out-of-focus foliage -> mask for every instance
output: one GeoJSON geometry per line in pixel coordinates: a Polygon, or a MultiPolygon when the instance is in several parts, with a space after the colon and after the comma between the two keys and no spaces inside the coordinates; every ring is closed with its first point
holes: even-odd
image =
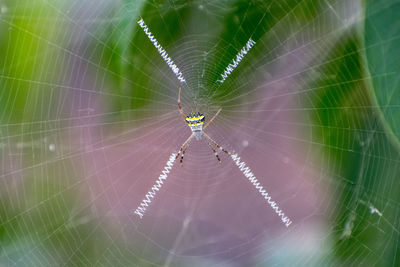
{"type": "Polygon", "coordinates": [[[395,142],[399,145],[400,129],[400,94],[400,54],[399,50],[400,46],[400,22],[398,14],[400,13],[400,2],[395,0],[382,0],[378,1],[368,0],[364,2],[366,7],[365,14],[365,33],[364,37],[366,50],[366,59],[367,67],[371,76],[373,93],[388,132],[392,134],[395,142]]]}
{"type": "Polygon", "coordinates": [[[107,37],[106,41],[113,50],[107,50],[105,59],[103,63],[107,69],[112,70],[112,77],[109,77],[114,83],[111,90],[113,93],[130,96],[129,100],[123,98],[118,98],[112,107],[116,110],[122,110],[140,106],[149,94],[145,87],[147,78],[143,77],[138,71],[144,68],[134,55],[132,42],[137,32],[137,20],[140,16],[145,1],[141,0],[123,0],[114,6],[114,13],[115,18],[114,23],[108,26],[109,28],[106,32],[107,37]],[[126,77],[132,77],[128,80],[126,77]]]}
{"type": "MultiPolygon", "coordinates": [[[[73,53],[66,48],[63,36],[66,27],[56,15],[62,16],[63,5],[68,2],[61,0],[54,1],[30,0],[8,0],[0,2],[0,87],[0,141],[0,161],[2,165],[0,172],[0,266],[58,266],[63,265],[84,266],[93,265],[108,253],[119,253],[118,247],[109,245],[113,241],[104,233],[101,222],[96,220],[95,208],[83,196],[91,193],[82,188],[73,171],[78,169],[79,162],[61,160],[50,162],[47,152],[39,148],[48,146],[42,132],[53,133],[49,126],[51,119],[60,119],[60,115],[53,111],[62,109],[59,105],[66,99],[60,98],[60,80],[65,74],[61,72],[64,53],[73,53]]],[[[134,256],[126,256],[126,263],[118,262],[126,266],[136,263],[146,267],[147,263],[142,263],[134,256]]]]}
{"type": "Polygon", "coordinates": [[[333,191],[337,193],[332,204],[335,208],[332,218],[332,226],[334,226],[333,238],[335,242],[335,248],[336,260],[341,264],[348,262],[357,265],[367,264],[382,266],[390,266],[396,258],[398,242],[398,235],[394,234],[400,225],[388,223],[397,221],[396,207],[389,203],[400,201],[400,197],[398,193],[400,189],[396,180],[400,172],[399,155],[389,141],[386,134],[381,125],[378,114],[372,106],[362,62],[362,48],[359,36],[353,31],[346,34],[339,40],[326,60],[330,64],[325,64],[320,70],[322,74],[311,87],[316,89],[311,100],[315,106],[313,118],[317,135],[314,142],[320,143],[323,149],[321,163],[325,166],[329,166],[328,173],[336,183],[332,182],[333,191]],[[386,219],[382,220],[374,208],[382,211],[386,219]],[[381,251],[378,256],[370,251],[381,251]],[[386,184],[392,184],[392,188],[387,188],[386,184]]]}
{"type": "MultiPolygon", "coordinates": [[[[400,19],[400,5],[397,0],[381,1],[365,0],[365,32],[359,32],[350,27],[327,53],[325,63],[318,70],[320,74],[309,86],[315,89],[308,95],[312,123],[313,143],[322,145],[321,165],[328,166],[326,182],[331,184],[335,193],[331,224],[336,260],[341,265],[348,263],[355,265],[399,266],[399,193],[400,159],[399,152],[388,137],[388,128],[396,140],[400,135],[400,74],[400,19]],[[376,206],[383,216],[373,211],[376,206]]],[[[96,73],[107,86],[108,93],[118,96],[107,100],[111,111],[129,111],[144,107],[157,98],[170,97],[163,93],[167,87],[179,85],[173,74],[160,57],[157,51],[137,24],[139,17],[144,18],[151,31],[180,67],[194,93],[200,96],[215,92],[214,102],[229,94],[247,91],[247,81],[242,71],[254,68],[259,59],[281,44],[280,36],[287,33],[274,26],[291,15],[299,24],[286,28],[295,32],[321,13],[319,0],[253,1],[210,1],[200,4],[195,1],[164,1],[122,0],[111,3],[110,22],[102,30],[103,35],[92,39],[91,66],[99,63],[104,69],[96,68],[96,73]],[[257,47],[243,60],[224,85],[220,86],[214,82],[250,37],[263,44],[257,47]],[[183,40],[190,40],[190,45],[181,49],[192,49],[194,53],[205,52],[204,75],[189,71],[192,64],[179,57],[179,46],[183,40]],[[206,24],[204,18],[205,10],[209,16],[206,24]],[[205,88],[198,88],[200,78],[205,88]]],[[[112,266],[147,265],[129,251],[129,245],[107,233],[90,200],[80,196],[91,194],[79,178],[79,163],[67,160],[48,164],[45,153],[39,153],[32,147],[20,152],[17,163],[22,171],[28,161],[37,167],[20,172],[9,169],[4,172],[15,174],[12,181],[1,182],[0,197],[0,252],[8,256],[0,259],[0,265],[48,265],[69,264],[78,266],[95,265],[102,260],[112,266]]],[[[34,129],[24,122],[60,119],[59,114],[53,113],[54,107],[64,102],[58,91],[57,84],[62,82],[61,64],[69,62],[61,57],[72,54],[62,36],[64,24],[54,19],[56,10],[64,10],[68,1],[36,0],[5,0],[9,15],[1,18],[0,31],[0,107],[0,122],[18,127],[14,132],[13,126],[2,127],[0,133],[33,142],[34,129]],[[30,133],[30,137],[25,139],[25,132],[30,133]]],[[[35,127],[42,130],[39,122],[35,127]]],[[[3,165],[12,165],[4,160],[3,165]]]]}
{"type": "Polygon", "coordinates": [[[386,266],[398,265],[398,244],[399,214],[394,203],[400,201],[398,178],[400,174],[400,168],[398,152],[388,137],[390,134],[384,126],[387,122],[398,137],[400,122],[397,115],[400,97],[398,88],[399,82],[399,63],[397,51],[400,47],[397,36],[399,31],[396,9],[400,5],[381,1],[366,1],[365,37],[354,32],[347,33],[335,46],[327,61],[332,63],[325,65],[321,70],[322,75],[312,86],[320,89],[316,91],[313,101],[316,108],[313,121],[317,123],[316,128],[320,134],[315,141],[324,144],[324,156],[322,161],[330,162],[330,171],[339,182],[333,185],[334,189],[339,184],[337,200],[334,204],[335,208],[334,219],[337,261],[371,265],[386,266]],[[372,88],[379,104],[379,109],[375,107],[374,96],[368,92],[370,87],[369,78],[372,79],[372,88]],[[364,37],[366,50],[362,47],[364,37]],[[365,71],[369,67],[370,76],[365,71]],[[373,251],[380,251],[377,255],[373,251]]]}
{"type": "MultiPolygon", "coordinates": [[[[57,58],[61,49],[57,48],[58,43],[57,39],[60,33],[59,28],[63,25],[57,21],[51,20],[54,17],[52,8],[47,5],[38,5],[37,1],[23,0],[14,1],[10,0],[4,2],[3,10],[7,10],[3,16],[0,31],[0,65],[1,71],[0,82],[1,86],[0,101],[0,105],[2,109],[0,113],[0,121],[8,123],[26,121],[30,121],[36,118],[50,118],[52,115],[52,106],[56,103],[46,102],[47,108],[43,108],[43,100],[50,98],[54,93],[54,84],[59,76],[59,68],[57,58]]],[[[62,1],[54,1],[54,5],[59,5],[62,1]]]]}

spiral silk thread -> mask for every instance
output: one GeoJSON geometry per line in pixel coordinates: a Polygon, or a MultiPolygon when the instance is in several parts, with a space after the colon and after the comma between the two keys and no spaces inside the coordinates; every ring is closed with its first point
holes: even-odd
{"type": "Polygon", "coordinates": [[[182,73],[164,49],[159,43],[154,36],[150,31],[148,27],[145,23],[143,19],[141,19],[136,23],[138,23],[150,40],[156,48],[161,56],[177,77],[178,79],[181,83],[185,83],[186,81],[184,78],[182,73]]]}
{"type": "Polygon", "coordinates": [[[287,227],[293,222],[286,216],[285,215],[282,210],[279,209],[279,207],[276,202],[272,201],[270,196],[263,187],[254,175],[249,167],[246,167],[246,162],[239,160],[242,159],[235,154],[231,154],[231,157],[240,170],[244,175],[267,201],[268,203],[275,212],[281,219],[281,220],[285,225],[287,227]]]}
{"type": "MultiPolygon", "coordinates": [[[[231,154],[232,159],[239,169],[244,175],[267,201],[270,206],[281,219],[287,228],[292,222],[284,213],[279,207],[276,202],[272,201],[270,196],[263,187],[258,180],[254,175],[249,167],[247,167],[245,162],[236,154],[231,154]]],[[[172,153],[163,170],[156,182],[152,187],[150,191],[148,191],[144,198],[138,207],[133,213],[136,214],[141,218],[143,217],[152,200],[156,195],[157,191],[159,191],[167,178],[169,173],[173,166],[176,159],[176,154],[172,153]]]]}
{"type": "Polygon", "coordinates": [[[217,82],[223,83],[227,78],[233,71],[238,65],[244,57],[256,43],[255,41],[254,41],[250,38],[246,44],[240,51],[236,56],[236,58],[232,60],[232,63],[229,63],[229,64],[222,75],[221,73],[222,80],[217,80],[217,82]]]}
{"type": "Polygon", "coordinates": [[[172,168],[176,158],[176,154],[172,153],[163,170],[156,182],[152,187],[151,189],[145,196],[141,203],[135,211],[134,214],[136,214],[141,218],[143,217],[145,212],[147,208],[151,203],[156,194],[156,192],[160,190],[164,182],[167,178],[169,173],[172,168]]]}

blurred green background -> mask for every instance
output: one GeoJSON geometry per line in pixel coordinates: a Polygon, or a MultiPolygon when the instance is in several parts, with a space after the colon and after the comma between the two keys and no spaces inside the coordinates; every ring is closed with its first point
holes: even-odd
{"type": "MultiPolygon", "coordinates": [[[[101,126],[100,139],[115,131],[114,124],[123,129],[142,126],[145,118],[157,117],[150,111],[156,108],[163,111],[176,109],[176,87],[181,86],[186,90],[186,99],[193,98],[192,109],[198,106],[227,106],[226,111],[233,116],[237,113],[228,106],[235,106],[247,110],[268,88],[266,69],[280,63],[280,55],[287,53],[300,57],[297,47],[286,46],[286,38],[301,43],[319,42],[332,35],[321,48],[307,52],[309,72],[287,74],[302,77],[298,106],[306,109],[307,127],[300,136],[314,147],[322,178],[318,182],[330,188],[330,202],[314,212],[322,214],[329,230],[322,238],[333,242],[326,253],[303,258],[298,264],[304,266],[400,266],[400,158],[399,154],[400,114],[400,19],[400,2],[393,0],[338,1],[296,0],[272,1],[121,1],[3,0],[0,4],[0,101],[1,171],[0,196],[0,266],[86,266],[95,265],[118,266],[155,266],[163,262],[150,262],[132,248],[115,226],[103,221],[103,216],[86,196],[91,194],[90,187],[80,177],[84,176],[85,163],[76,153],[73,143],[78,137],[71,134],[70,129],[81,127],[82,119],[88,125],[86,107],[95,101],[101,108],[101,113],[92,115],[101,126]],[[139,17],[143,17],[151,31],[183,72],[188,84],[181,85],[137,24],[139,17]],[[250,37],[258,43],[222,85],[214,83],[250,37]],[[54,157],[54,143],[64,151],[54,157]]],[[[253,266],[265,266],[272,263],[288,267],[292,262],[283,258],[278,261],[255,262],[253,266]]],[[[246,120],[244,115],[234,119],[246,120]]]]}

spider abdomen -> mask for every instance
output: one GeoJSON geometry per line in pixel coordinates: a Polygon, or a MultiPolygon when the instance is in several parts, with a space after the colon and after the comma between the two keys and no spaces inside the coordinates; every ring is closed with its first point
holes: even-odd
{"type": "Polygon", "coordinates": [[[202,114],[198,112],[196,113],[192,113],[186,117],[186,121],[188,125],[191,129],[196,139],[197,140],[201,139],[202,135],[203,126],[205,121],[205,116],[202,114]]]}

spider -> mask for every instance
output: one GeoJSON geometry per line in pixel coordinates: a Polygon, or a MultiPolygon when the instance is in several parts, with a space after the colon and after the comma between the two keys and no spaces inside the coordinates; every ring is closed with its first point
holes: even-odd
{"type": "Polygon", "coordinates": [[[181,102],[180,103],[181,88],[179,88],[178,98],[177,103],[178,101],[178,109],[182,118],[184,119],[187,124],[191,129],[192,133],[188,138],[182,145],[178,153],[177,154],[175,159],[177,159],[181,153],[180,163],[182,167],[184,155],[193,137],[195,137],[197,141],[201,140],[203,136],[207,139],[206,141],[208,145],[213,152],[217,159],[220,164],[221,160],[216,150],[212,145],[213,144],[222,151],[231,156],[231,153],[226,150],[222,147],[216,142],[207,134],[204,131],[218,115],[222,111],[221,107],[214,116],[204,126],[205,120],[205,116],[199,112],[190,113],[187,117],[183,112],[181,102]]]}

